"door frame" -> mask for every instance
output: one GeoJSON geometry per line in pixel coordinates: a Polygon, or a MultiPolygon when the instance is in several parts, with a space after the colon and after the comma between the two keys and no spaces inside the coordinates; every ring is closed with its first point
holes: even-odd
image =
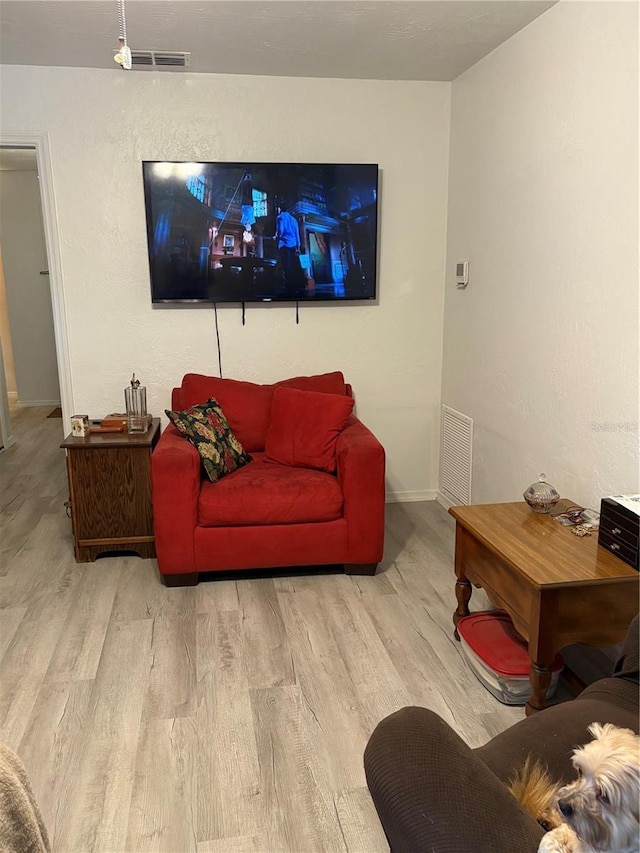
{"type": "MultiPolygon", "coordinates": [[[[63,431],[73,412],[74,400],[65,303],[60,246],[51,162],[51,152],[48,133],[44,131],[5,132],[0,130],[0,148],[33,148],[36,153],[44,231],[48,264],[57,365],[59,381],[63,431]]],[[[6,447],[15,442],[10,431],[10,421],[6,385],[3,367],[0,379],[0,415],[6,447]]]]}
{"type": "Polygon", "coordinates": [[[15,438],[11,431],[11,423],[8,408],[8,395],[6,383],[5,369],[2,348],[0,345],[0,429],[2,440],[0,443],[0,449],[7,449],[15,443],[15,438]]]}

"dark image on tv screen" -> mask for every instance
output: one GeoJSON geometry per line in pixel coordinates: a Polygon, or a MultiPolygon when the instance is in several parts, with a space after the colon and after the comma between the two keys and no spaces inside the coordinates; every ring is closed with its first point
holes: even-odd
{"type": "Polygon", "coordinates": [[[143,161],[143,172],[152,296],[152,302],[244,302],[338,300],[374,300],[376,295],[378,166],[373,164],[203,163],[143,161]]]}

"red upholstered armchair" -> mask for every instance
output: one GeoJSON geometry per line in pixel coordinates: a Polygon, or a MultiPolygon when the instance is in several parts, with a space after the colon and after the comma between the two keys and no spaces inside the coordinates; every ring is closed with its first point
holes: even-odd
{"type": "Polygon", "coordinates": [[[383,552],[384,528],[384,449],[372,433],[352,414],[337,436],[331,452],[335,454],[335,472],[272,462],[264,452],[269,430],[281,429],[281,418],[271,420],[274,391],[282,387],[351,397],[351,391],[341,372],[295,378],[270,386],[187,373],[180,388],[173,389],[172,410],[183,410],[213,397],[217,400],[236,436],[253,461],[213,483],[204,475],[198,450],[169,423],[152,454],[152,494],[156,547],[159,571],[168,586],[197,584],[199,573],[241,569],[340,564],[351,574],[374,574],[383,552]]]}

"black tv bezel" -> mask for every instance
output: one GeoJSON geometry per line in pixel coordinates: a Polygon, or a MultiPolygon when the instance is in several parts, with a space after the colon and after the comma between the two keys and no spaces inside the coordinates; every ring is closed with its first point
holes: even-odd
{"type": "Polygon", "coordinates": [[[380,167],[378,163],[359,162],[355,163],[256,161],[240,161],[168,160],[141,160],[145,209],[148,263],[149,265],[149,281],[152,305],[191,305],[195,306],[252,304],[257,305],[281,305],[288,304],[333,305],[378,302],[378,263],[380,220],[379,189],[380,185],[380,167]],[[149,184],[146,175],[146,168],[160,163],[183,165],[190,163],[206,166],[224,166],[248,169],[264,167],[344,167],[366,167],[375,168],[376,214],[376,241],[373,259],[373,295],[344,297],[315,295],[311,297],[295,299],[285,298],[260,298],[241,300],[197,298],[157,298],[154,294],[152,271],[152,252],[153,230],[149,184]]]}

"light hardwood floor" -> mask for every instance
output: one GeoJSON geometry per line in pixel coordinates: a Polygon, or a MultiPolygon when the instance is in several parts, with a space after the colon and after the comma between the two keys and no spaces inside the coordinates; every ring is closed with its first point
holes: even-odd
{"type": "MultiPolygon", "coordinates": [[[[312,851],[371,853],[389,850],[365,784],[362,756],[369,734],[384,716],[408,703],[429,707],[441,715],[474,747],[523,717],[523,709],[505,707],[492,698],[467,670],[454,637],[453,521],[436,502],[388,505],[385,560],[375,577],[348,577],[342,574],[267,577],[201,582],[199,587],[168,589],[160,583],[155,561],[129,557],[104,558],[89,564],[75,564],[70,526],[63,505],[68,496],[60,419],[46,419],[47,409],[13,410],[18,445],[0,454],[0,739],[19,754],[26,766],[57,853],[156,851],[167,853],[306,853],[312,851]]],[[[481,590],[471,600],[475,610],[484,606],[481,590]]]]}

